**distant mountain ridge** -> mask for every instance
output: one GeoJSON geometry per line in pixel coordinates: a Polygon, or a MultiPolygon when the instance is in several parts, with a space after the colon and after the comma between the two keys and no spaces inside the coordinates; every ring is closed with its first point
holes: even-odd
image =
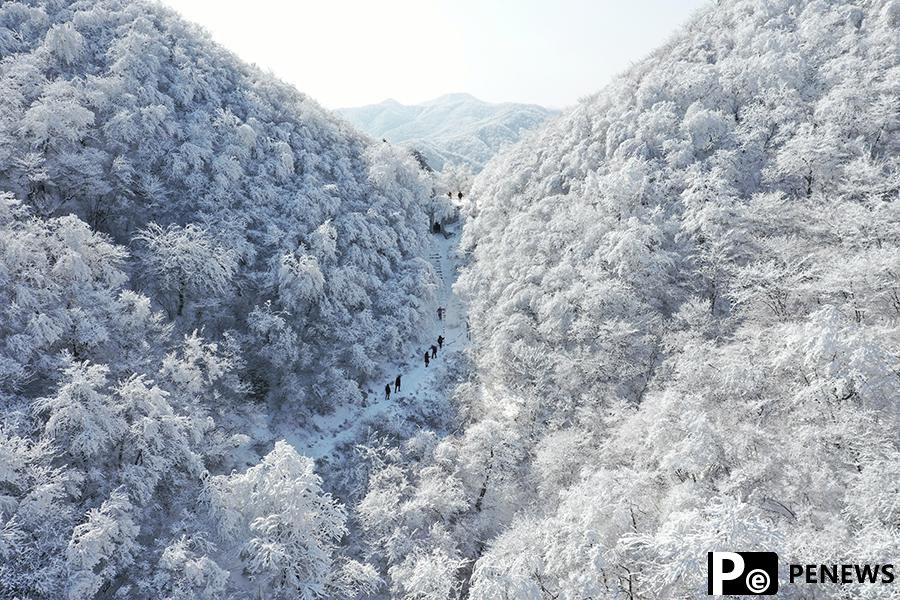
{"type": "Polygon", "coordinates": [[[451,93],[417,105],[404,105],[391,98],[377,104],[360,107],[340,109],[336,111],[369,135],[420,150],[433,168],[440,170],[445,163],[464,164],[477,171],[502,148],[519,140],[525,132],[535,128],[558,112],[538,105],[511,103],[492,104],[478,99],[467,93],[451,93]]]}

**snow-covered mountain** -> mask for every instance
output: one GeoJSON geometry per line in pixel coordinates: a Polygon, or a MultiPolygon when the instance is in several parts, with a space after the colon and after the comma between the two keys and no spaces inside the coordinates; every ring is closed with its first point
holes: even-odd
{"type": "MultiPolygon", "coordinates": [[[[899,545],[900,395],[900,108],[900,0],[721,0],[605,89],[526,135],[548,112],[536,107],[492,106],[458,94],[413,108],[390,103],[359,110],[375,141],[288,86],[242,63],[174,13],[145,0],[26,0],[0,2],[0,598],[247,598],[476,600],[705,597],[707,551],[777,551],[784,563],[893,565],[899,545]],[[484,167],[470,191],[470,171],[457,163],[438,174],[425,172],[403,145],[475,167],[517,138],[484,167]]],[[[892,598],[897,585],[854,583],[817,587],[781,582],[785,598],[892,598]]]]}
{"type": "Polygon", "coordinates": [[[533,129],[557,112],[537,105],[511,103],[491,104],[464,93],[453,93],[418,105],[403,105],[394,100],[387,100],[379,104],[337,110],[348,120],[376,139],[383,139],[415,149],[422,153],[432,168],[439,170],[447,163],[466,165],[477,171],[502,148],[517,141],[528,131],[533,129]]]}
{"type": "Polygon", "coordinates": [[[429,241],[427,202],[434,184],[405,150],[367,138],[299,92],[242,63],[197,29],[155,3],[127,0],[0,2],[0,598],[337,597],[375,581],[370,567],[342,558],[338,546],[346,530],[346,511],[324,491],[311,461],[272,436],[275,426],[311,427],[318,414],[361,404],[381,362],[401,357],[432,317],[437,275],[425,256],[429,241]]]}
{"type": "MultiPolygon", "coordinates": [[[[471,378],[454,395],[462,424],[436,442],[409,447],[373,474],[363,508],[381,507],[393,517],[370,524],[371,547],[382,555],[396,597],[541,598],[698,598],[707,595],[707,551],[775,550],[783,564],[885,564],[896,563],[900,472],[900,304],[897,297],[900,272],[900,3],[893,1],[728,0],[701,13],[667,43],[607,87],[490,162],[475,181],[462,249],[471,258],[456,287],[469,302],[474,364],[471,378]]],[[[897,584],[810,585],[782,580],[782,597],[893,598],[897,584]]]]}

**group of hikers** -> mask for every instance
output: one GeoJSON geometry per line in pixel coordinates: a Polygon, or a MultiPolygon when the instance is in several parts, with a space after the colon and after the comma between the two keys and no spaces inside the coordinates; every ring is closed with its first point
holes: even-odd
{"type": "MultiPolygon", "coordinates": [[[[438,335],[435,345],[431,345],[429,349],[424,352],[424,362],[426,369],[429,365],[431,360],[436,358],[439,349],[442,349],[445,339],[442,335],[438,335]]],[[[402,377],[399,373],[395,379],[393,385],[393,391],[396,395],[401,389],[401,381],[402,377]]],[[[392,392],[391,382],[385,385],[385,400],[389,400],[392,392]]],[[[440,306],[437,310],[438,321],[442,321],[446,313],[446,309],[440,306]]]]}
{"type": "Polygon", "coordinates": [[[424,354],[424,359],[425,367],[428,367],[431,359],[435,359],[437,356],[438,349],[442,348],[444,340],[443,336],[439,335],[437,339],[437,345],[431,345],[429,355],[429,350],[426,350],[424,354]]]}

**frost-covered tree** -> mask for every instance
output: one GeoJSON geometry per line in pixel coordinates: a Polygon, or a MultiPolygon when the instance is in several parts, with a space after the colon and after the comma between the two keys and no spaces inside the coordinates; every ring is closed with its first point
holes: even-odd
{"type": "Polygon", "coordinates": [[[116,577],[133,565],[135,552],[137,548],[136,540],[139,530],[132,515],[134,508],[128,499],[126,494],[117,489],[98,509],[94,509],[88,514],[85,522],[75,527],[66,554],[69,573],[67,597],[77,599],[94,598],[103,585],[116,577]]]}
{"type": "Polygon", "coordinates": [[[346,516],[342,507],[321,489],[321,479],[314,473],[312,460],[299,455],[283,440],[260,463],[241,474],[214,477],[208,482],[206,491],[211,514],[219,524],[222,540],[236,544],[243,567],[257,593],[271,597],[312,599],[326,597],[329,576],[335,567],[335,546],[346,531],[346,516]]]}
{"type": "Polygon", "coordinates": [[[280,298],[285,305],[299,307],[305,305],[303,303],[316,301],[324,293],[325,280],[316,258],[307,254],[300,255],[294,254],[285,254],[281,259],[277,277],[280,298]]]}
{"type": "Polygon", "coordinates": [[[136,239],[146,245],[146,251],[142,263],[153,281],[157,281],[161,292],[172,296],[173,316],[181,317],[187,300],[203,294],[219,299],[225,295],[236,268],[236,257],[234,251],[218,243],[207,231],[192,224],[185,227],[171,226],[165,230],[154,223],[137,234],[136,239]]]}
{"type": "Polygon", "coordinates": [[[171,544],[162,552],[154,578],[154,588],[158,589],[168,597],[178,600],[187,600],[197,598],[204,600],[212,600],[223,597],[227,594],[229,572],[223,569],[206,555],[209,545],[183,537],[171,544]]]}
{"type": "Polygon", "coordinates": [[[123,433],[124,423],[112,399],[104,390],[108,382],[108,370],[105,366],[82,363],[67,368],[64,373],[64,382],[53,396],[37,400],[34,406],[37,413],[45,415],[44,434],[67,452],[78,457],[89,464],[99,456],[109,452],[112,445],[123,433]]]}

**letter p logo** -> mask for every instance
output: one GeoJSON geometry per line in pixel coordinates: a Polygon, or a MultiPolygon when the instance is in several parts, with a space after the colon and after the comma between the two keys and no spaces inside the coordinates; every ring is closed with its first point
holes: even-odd
{"type": "Polygon", "coordinates": [[[733,552],[708,552],[708,594],[713,595],[723,595],[723,582],[736,579],[743,573],[745,564],[743,558],[740,554],[733,552]],[[726,571],[726,563],[730,564],[726,571]]]}

